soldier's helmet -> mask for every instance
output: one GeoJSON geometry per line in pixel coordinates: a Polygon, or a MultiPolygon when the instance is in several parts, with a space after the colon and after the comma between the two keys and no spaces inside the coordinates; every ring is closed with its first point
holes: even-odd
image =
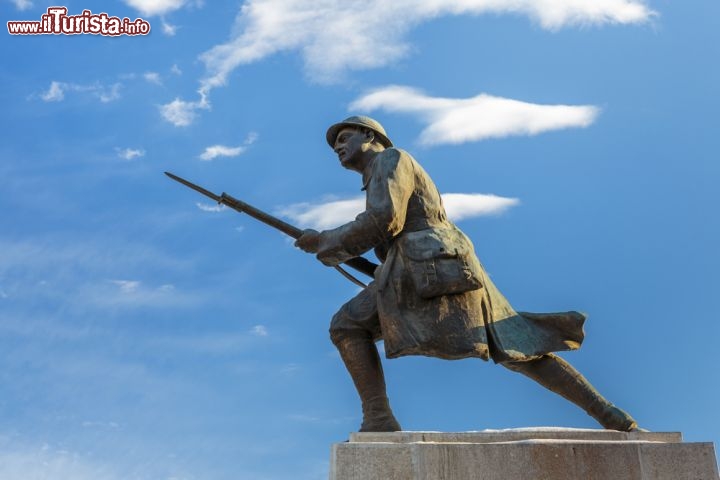
{"type": "Polygon", "coordinates": [[[352,127],[367,128],[371,130],[375,133],[378,140],[384,147],[388,148],[393,146],[385,131],[385,130],[379,122],[367,116],[351,116],[340,122],[333,125],[327,130],[326,137],[328,144],[333,147],[338,134],[344,127],[352,127]]]}

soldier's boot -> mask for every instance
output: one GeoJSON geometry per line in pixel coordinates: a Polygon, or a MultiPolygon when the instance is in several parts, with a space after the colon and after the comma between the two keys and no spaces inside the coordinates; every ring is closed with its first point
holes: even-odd
{"type": "Polygon", "coordinates": [[[525,362],[512,362],[502,363],[505,367],[529,377],[546,388],[558,394],[583,409],[606,429],[625,431],[633,431],[640,430],[635,421],[629,414],[608,401],[573,367],[561,358],[552,354],[548,354],[536,359],[525,362]]]}
{"type": "Polygon", "coordinates": [[[351,376],[362,403],[363,419],[359,432],[389,432],[402,430],[394,416],[389,404],[381,361],[375,343],[369,338],[343,338],[335,342],[344,363],[351,376]]]}

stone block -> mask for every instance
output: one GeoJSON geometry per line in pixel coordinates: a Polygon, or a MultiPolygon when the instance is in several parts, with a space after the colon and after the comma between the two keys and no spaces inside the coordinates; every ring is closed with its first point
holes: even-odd
{"type": "Polygon", "coordinates": [[[622,432],[603,430],[542,428],[493,431],[443,433],[436,432],[352,433],[348,442],[332,445],[330,480],[496,480],[519,479],[555,480],[718,480],[718,470],[713,443],[683,443],[681,434],[674,432],[622,432]]]}

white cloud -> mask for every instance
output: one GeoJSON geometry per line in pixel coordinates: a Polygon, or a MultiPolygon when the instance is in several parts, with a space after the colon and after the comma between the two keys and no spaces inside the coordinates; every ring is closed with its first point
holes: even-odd
{"type": "Polygon", "coordinates": [[[158,85],[162,85],[162,81],[160,76],[159,73],[155,72],[147,72],[143,74],[143,78],[149,83],[152,83],[158,85]]]}
{"type": "Polygon", "coordinates": [[[177,64],[173,64],[170,70],[173,74],[178,75],[182,75],[182,71],[177,64]]]}
{"type": "Polygon", "coordinates": [[[217,204],[210,204],[198,202],[196,205],[200,210],[207,212],[219,212],[224,210],[227,208],[225,205],[217,204]]]}
{"type": "Polygon", "coordinates": [[[247,149],[243,146],[231,147],[220,145],[213,145],[215,146],[206,147],[205,151],[198,157],[204,161],[210,161],[220,156],[228,157],[232,157],[237,156],[243,153],[247,149]]]}
{"type": "Polygon", "coordinates": [[[140,281],[118,280],[111,280],[111,283],[117,285],[122,293],[132,293],[137,292],[140,286],[140,281]]]}
{"type": "Polygon", "coordinates": [[[105,103],[113,101],[119,99],[120,95],[119,91],[121,87],[121,83],[115,83],[108,88],[102,86],[98,86],[98,88],[93,88],[92,90],[96,96],[100,99],[101,102],[105,103]]]}
{"type": "Polygon", "coordinates": [[[33,7],[33,2],[30,0],[11,0],[15,5],[18,10],[25,10],[33,7]]]}
{"type": "Polygon", "coordinates": [[[188,102],[177,98],[171,102],[160,106],[160,112],[163,118],[174,125],[180,127],[189,126],[195,119],[197,110],[204,109],[210,109],[210,105],[205,95],[201,93],[200,100],[193,102],[188,102]]]}
{"type": "Polygon", "coordinates": [[[232,147],[221,145],[207,146],[203,153],[199,155],[199,158],[204,161],[210,161],[220,156],[229,157],[233,157],[241,155],[247,150],[247,146],[251,145],[257,141],[259,135],[255,132],[250,132],[247,136],[242,145],[234,147],[232,147]]]}
{"type": "Polygon", "coordinates": [[[166,35],[169,36],[175,36],[178,27],[169,23],[163,18],[161,21],[162,32],[166,35]]]}
{"type": "Polygon", "coordinates": [[[52,81],[50,86],[47,92],[41,94],[41,99],[47,102],[56,101],[62,101],[64,98],[64,91],[63,84],[56,81],[52,81]]]}
{"type": "Polygon", "coordinates": [[[195,117],[195,111],[198,107],[192,102],[186,102],[177,98],[170,103],[160,106],[161,114],[165,120],[177,126],[187,126],[191,124],[195,117]]]}
{"type": "Polygon", "coordinates": [[[449,217],[455,221],[480,216],[495,215],[503,213],[511,207],[518,205],[521,202],[516,198],[511,198],[503,197],[492,194],[471,194],[449,193],[443,195],[443,202],[449,217]]]}
{"type": "Polygon", "coordinates": [[[411,29],[421,24],[443,16],[493,14],[511,14],[528,16],[543,28],[553,30],[568,26],[644,23],[656,14],[641,0],[517,0],[505,2],[494,0],[460,0],[449,2],[434,0],[396,0],[390,3],[380,0],[352,1],[330,0],[248,0],[242,6],[231,38],[228,42],[215,46],[201,56],[209,72],[202,82],[204,92],[226,83],[229,74],[237,67],[255,62],[275,53],[286,51],[299,51],[303,56],[306,69],[314,80],[326,82],[336,81],[346,71],[381,67],[397,61],[410,51],[410,46],[404,38],[411,29]]]}
{"type": "Polygon", "coordinates": [[[391,112],[412,113],[423,119],[427,125],[421,134],[420,141],[424,145],[447,144],[457,144],[465,142],[516,135],[534,135],[547,131],[571,128],[586,127],[594,122],[599,113],[599,108],[589,105],[572,106],[568,105],[541,105],[483,94],[471,98],[463,99],[431,97],[416,89],[402,86],[388,86],[370,92],[351,103],[349,109],[366,111],[383,110],[391,112]]]}
{"type": "Polygon", "coordinates": [[[123,159],[127,160],[131,160],[135,158],[143,157],[145,155],[145,151],[142,149],[136,149],[127,148],[123,149],[116,149],[118,156],[123,159]]]}
{"type": "Polygon", "coordinates": [[[315,228],[320,230],[333,228],[352,220],[365,209],[365,196],[360,196],[354,198],[342,200],[334,200],[316,204],[308,203],[301,203],[288,206],[281,210],[279,214],[293,219],[300,227],[306,228],[315,228]]]}
{"type": "MultiPolygon", "coordinates": [[[[290,218],[302,228],[312,228],[323,230],[334,228],[352,220],[365,209],[365,196],[361,196],[344,200],[333,200],[316,204],[306,203],[295,204],[280,210],[279,214],[290,218]]],[[[499,214],[520,203],[518,199],[502,197],[491,194],[463,194],[449,193],[442,195],[444,205],[449,218],[455,221],[472,217],[499,214]]]]}
{"type": "Polygon", "coordinates": [[[120,89],[123,84],[117,83],[108,86],[97,83],[89,85],[83,85],[56,81],[52,81],[48,90],[40,94],[40,98],[44,101],[49,102],[55,102],[65,100],[65,92],[72,92],[87,93],[99,99],[101,102],[106,103],[116,100],[120,98],[120,89]]]}
{"type": "Polygon", "coordinates": [[[259,336],[263,337],[268,336],[268,331],[266,327],[262,325],[255,325],[251,330],[251,334],[256,335],[254,336],[259,336]]]}

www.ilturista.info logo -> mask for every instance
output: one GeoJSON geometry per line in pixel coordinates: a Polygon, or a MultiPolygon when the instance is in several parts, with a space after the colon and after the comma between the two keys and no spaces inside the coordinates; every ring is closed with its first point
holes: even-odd
{"type": "Polygon", "coordinates": [[[42,15],[40,21],[7,21],[8,32],[13,35],[45,35],[49,34],[60,35],[89,34],[110,36],[131,35],[147,35],[151,28],[149,23],[141,18],[137,18],[133,21],[126,17],[122,19],[105,13],[95,14],[86,9],[80,15],[67,15],[67,7],[54,6],[47,9],[47,13],[42,15]]]}

